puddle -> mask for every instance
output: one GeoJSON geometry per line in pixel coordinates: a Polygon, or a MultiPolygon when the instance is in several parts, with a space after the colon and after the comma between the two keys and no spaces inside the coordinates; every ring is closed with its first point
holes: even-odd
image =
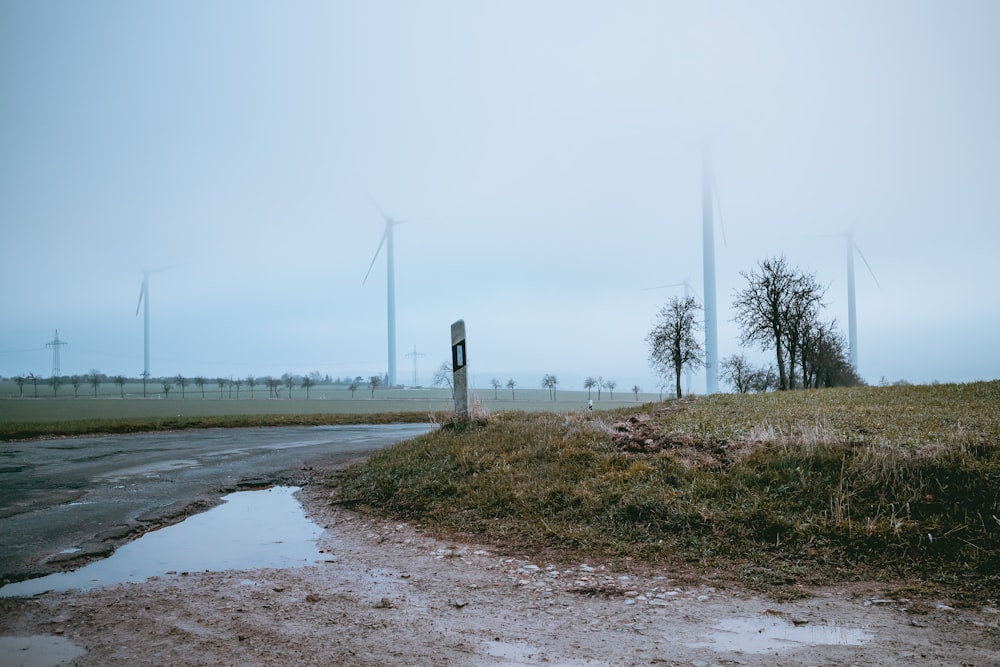
{"type": "Polygon", "coordinates": [[[708,648],[718,651],[737,651],[749,653],[760,653],[799,648],[808,645],[858,646],[870,640],[872,635],[864,629],[847,627],[839,624],[822,622],[796,624],[779,615],[764,614],[750,617],[724,619],[713,625],[716,631],[710,634],[707,641],[686,645],[691,648],[708,648]]]}
{"type": "Polygon", "coordinates": [[[35,635],[23,637],[0,637],[0,657],[5,667],[54,667],[66,664],[75,659],[84,655],[86,651],[67,638],[54,636],[35,635]]]}
{"type": "Polygon", "coordinates": [[[177,524],[151,532],[117,550],[109,558],[92,563],[77,570],[0,586],[0,597],[29,596],[51,591],[85,590],[123,582],[144,581],[151,577],[175,573],[293,567],[307,565],[323,558],[316,543],[323,530],[306,517],[302,507],[293,495],[298,487],[276,487],[264,490],[240,492],[223,497],[224,503],[206,512],[194,515],[177,524]]]}

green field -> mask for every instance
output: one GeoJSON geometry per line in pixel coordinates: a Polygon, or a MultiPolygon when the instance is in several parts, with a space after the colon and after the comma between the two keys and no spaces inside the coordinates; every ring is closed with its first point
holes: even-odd
{"type": "MultiPolygon", "coordinates": [[[[163,395],[161,383],[147,383],[147,396],[143,398],[141,383],[128,383],[121,389],[109,382],[99,386],[96,397],[91,386],[82,386],[75,397],[72,386],[63,385],[55,398],[50,386],[39,383],[37,399],[32,385],[26,382],[22,398],[14,381],[0,381],[0,439],[109,432],[125,432],[213,426],[250,426],[384,421],[394,416],[400,421],[421,421],[439,418],[455,408],[449,389],[376,389],[373,396],[369,387],[361,387],[352,394],[346,386],[323,385],[311,387],[308,400],[305,391],[297,387],[290,398],[269,398],[267,388],[257,386],[252,395],[245,386],[238,393],[206,384],[203,398],[200,388],[188,386],[183,396],[178,387],[163,395]]],[[[486,412],[571,412],[585,410],[587,391],[559,391],[553,401],[545,389],[516,389],[512,400],[510,390],[487,390],[475,390],[472,394],[486,412]]],[[[593,393],[595,410],[605,410],[657,400],[659,395],[629,393],[615,392],[613,401],[605,390],[599,402],[593,393]]]]}

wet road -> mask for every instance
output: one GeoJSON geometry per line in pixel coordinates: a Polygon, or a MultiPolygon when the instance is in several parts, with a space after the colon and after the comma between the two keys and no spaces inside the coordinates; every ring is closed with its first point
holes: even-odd
{"type": "Polygon", "coordinates": [[[117,546],[157,526],[170,523],[217,503],[219,497],[236,489],[262,486],[277,482],[298,484],[313,465],[337,465],[360,459],[381,448],[426,433],[434,427],[428,424],[226,429],[83,438],[69,438],[0,444],[0,580],[12,581],[70,568],[112,552],[117,546]]]}

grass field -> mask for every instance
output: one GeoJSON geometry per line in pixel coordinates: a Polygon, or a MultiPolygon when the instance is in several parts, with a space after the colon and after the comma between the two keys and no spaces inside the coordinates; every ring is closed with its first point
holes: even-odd
{"type": "MultiPolygon", "coordinates": [[[[147,397],[143,399],[141,383],[127,383],[122,389],[110,383],[101,384],[96,397],[91,387],[81,387],[76,397],[72,387],[62,386],[57,397],[53,397],[51,387],[39,383],[37,399],[32,385],[26,384],[22,398],[15,383],[7,380],[0,382],[0,440],[44,436],[222,426],[230,427],[298,424],[384,422],[389,414],[400,421],[425,421],[455,409],[449,389],[376,389],[373,399],[370,389],[361,387],[353,394],[345,386],[319,386],[311,388],[308,400],[303,390],[296,388],[292,398],[269,398],[266,388],[257,387],[252,396],[245,386],[238,394],[206,385],[203,398],[201,389],[188,387],[183,396],[178,388],[166,395],[152,391],[157,384],[150,382],[147,387],[147,397]]],[[[489,390],[475,390],[474,396],[487,412],[567,412],[583,410],[587,403],[587,392],[559,391],[552,401],[546,389],[516,389],[512,400],[510,390],[489,390]]],[[[634,394],[616,392],[612,401],[605,390],[599,402],[593,393],[595,410],[606,410],[638,403],[634,394]]],[[[659,396],[639,393],[639,401],[655,401],[659,396]]]]}
{"type": "Polygon", "coordinates": [[[439,535],[466,538],[515,553],[543,554],[557,561],[657,565],[674,573],[688,566],[790,598],[802,593],[804,586],[870,579],[901,582],[904,597],[953,596],[959,599],[997,601],[1000,587],[1000,382],[954,385],[813,390],[754,395],[721,395],[586,414],[506,413],[464,428],[445,428],[381,452],[330,480],[341,504],[422,524],[439,535]]]}

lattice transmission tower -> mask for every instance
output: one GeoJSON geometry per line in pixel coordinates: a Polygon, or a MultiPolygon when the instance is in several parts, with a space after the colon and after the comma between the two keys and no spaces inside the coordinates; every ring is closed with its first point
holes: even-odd
{"type": "Polygon", "coordinates": [[[58,335],[58,331],[56,329],[54,339],[46,344],[46,347],[50,347],[53,351],[52,372],[51,377],[61,377],[60,348],[68,345],[68,343],[59,339],[58,335]]]}

